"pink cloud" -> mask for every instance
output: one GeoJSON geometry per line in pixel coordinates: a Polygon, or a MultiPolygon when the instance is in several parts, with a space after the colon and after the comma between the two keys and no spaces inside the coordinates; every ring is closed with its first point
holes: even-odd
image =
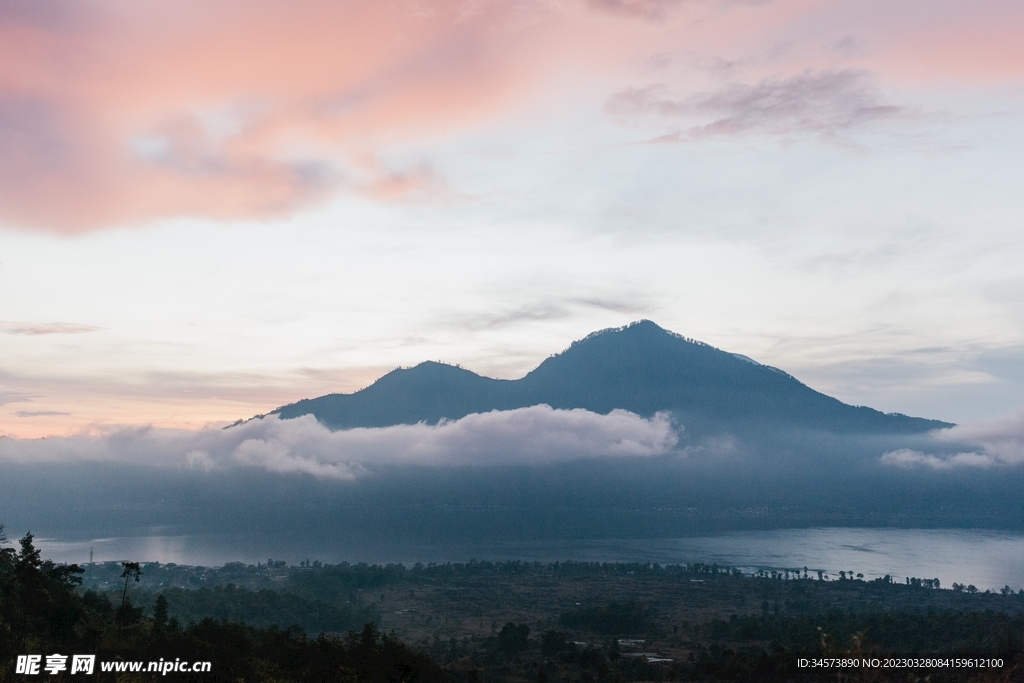
{"type": "Polygon", "coordinates": [[[1024,5],[1013,0],[983,0],[967,3],[956,0],[914,1],[895,4],[878,0],[863,2],[845,1],[826,3],[817,11],[794,23],[794,30],[803,32],[820,28],[825,22],[838,28],[847,27],[847,35],[865,50],[863,65],[884,74],[888,82],[921,85],[949,83],[980,85],[1019,80],[1024,73],[1024,41],[1019,40],[1024,26],[1024,5]]]}
{"type": "MultiPolygon", "coordinates": [[[[548,87],[557,74],[572,73],[614,92],[643,70],[636,66],[653,55],[704,55],[732,62],[754,53],[775,55],[746,67],[736,82],[786,84],[801,73],[845,73],[849,67],[879,74],[879,84],[950,79],[974,84],[1024,75],[1024,11],[1020,3],[1000,0],[971,3],[915,0],[898,4],[844,0],[515,0],[403,0],[381,3],[261,0],[162,4],[93,0],[5,0],[0,8],[0,219],[6,224],[70,233],[173,216],[236,218],[282,216],[345,192],[359,192],[383,201],[433,201],[458,195],[429,159],[396,169],[380,162],[389,150],[443,139],[547,98],[572,98],[573,93],[548,87]],[[837,69],[835,45],[845,40],[859,49],[842,53],[850,62],[837,69]]],[[[691,82],[683,75],[684,100],[696,92],[713,92],[724,83],[691,82]]]]}
{"type": "Polygon", "coordinates": [[[681,0],[590,0],[590,4],[594,8],[611,12],[642,17],[649,19],[663,19],[670,9],[681,4],[681,0]]]}
{"type": "MultiPolygon", "coordinates": [[[[852,70],[804,72],[785,79],[770,78],[753,84],[731,83],[711,92],[694,93],[682,99],[672,99],[656,87],[626,89],[615,94],[608,101],[606,109],[611,115],[622,117],[650,116],[696,123],[686,130],[688,139],[746,133],[787,134],[801,132],[833,136],[846,130],[908,115],[906,108],[885,103],[864,73],[852,70]]],[[[679,132],[658,137],[651,142],[673,142],[685,139],[679,132]]]]}
{"type": "Polygon", "coordinates": [[[46,323],[27,323],[4,321],[0,321],[0,331],[10,334],[35,336],[59,334],[81,334],[96,331],[101,328],[93,326],[62,322],[46,323]]]}
{"type": "MultiPolygon", "coordinates": [[[[77,8],[52,1],[42,9],[20,4],[0,17],[0,207],[0,215],[8,221],[67,233],[164,216],[273,217],[326,198],[346,188],[389,199],[444,190],[444,182],[426,164],[396,171],[359,163],[385,146],[456,130],[495,113],[538,76],[541,58],[525,59],[517,43],[547,52],[555,35],[544,23],[520,25],[515,9],[504,3],[487,3],[468,15],[462,2],[351,3],[189,2],[170,7],[99,0],[77,8]]],[[[539,5],[527,7],[539,17],[539,5]]]]}
{"type": "Polygon", "coordinates": [[[590,7],[597,10],[628,16],[638,17],[649,20],[667,20],[672,12],[688,6],[702,6],[702,11],[708,8],[723,9],[727,10],[736,6],[766,4],[774,0],[589,0],[590,7]]]}

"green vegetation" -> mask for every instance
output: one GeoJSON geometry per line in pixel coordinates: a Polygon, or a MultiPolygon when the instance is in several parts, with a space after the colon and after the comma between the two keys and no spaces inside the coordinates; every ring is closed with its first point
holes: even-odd
{"type": "MultiPolygon", "coordinates": [[[[0,549],[0,682],[26,679],[13,673],[17,654],[90,653],[102,661],[212,661],[210,674],[170,674],[167,680],[239,681],[369,681],[375,683],[613,683],[692,680],[815,681],[836,680],[838,672],[798,669],[798,657],[981,656],[1001,658],[1006,665],[998,670],[903,670],[843,673],[843,679],[959,681],[1014,680],[1024,669],[1024,597],[1007,587],[996,593],[939,588],[935,579],[865,581],[846,571],[838,582],[803,571],[763,571],[752,577],[715,565],[482,562],[419,566],[324,565],[306,561],[296,568],[279,561],[214,569],[155,564],[109,563],[83,568],[44,561],[28,533],[17,548],[0,549]]],[[[95,680],[156,680],[155,674],[100,673],[95,680]]]]}
{"type": "Polygon", "coordinates": [[[622,604],[613,602],[605,606],[588,607],[564,612],[560,617],[560,624],[567,627],[579,629],[601,634],[616,634],[631,635],[647,630],[647,620],[644,609],[640,604],[633,602],[622,604]]]}
{"type": "Polygon", "coordinates": [[[356,608],[346,605],[336,605],[317,600],[311,600],[298,595],[265,589],[251,590],[229,585],[195,589],[169,588],[159,594],[141,593],[136,596],[136,603],[152,610],[160,598],[164,599],[168,614],[183,623],[191,623],[210,616],[215,619],[244,623],[261,628],[279,625],[297,625],[309,633],[328,632],[344,632],[360,628],[367,622],[380,622],[379,610],[372,606],[356,608]]]}
{"type": "MultiPolygon", "coordinates": [[[[140,566],[131,562],[121,565],[124,583],[120,593],[78,592],[83,570],[75,565],[57,565],[41,559],[30,533],[20,540],[20,550],[0,547],[0,681],[28,679],[14,673],[17,655],[62,653],[97,654],[97,661],[211,661],[210,673],[184,674],[118,673],[116,681],[149,680],[256,681],[363,681],[381,683],[447,681],[451,676],[425,653],[409,648],[391,635],[382,635],[372,622],[342,637],[309,636],[300,628],[259,627],[207,616],[183,626],[177,618],[168,616],[172,599],[189,592],[174,589],[155,598],[151,618],[132,603],[131,583],[142,575],[140,566]],[[120,598],[117,608],[110,595],[120,598]]],[[[231,600],[209,599],[217,595],[235,595],[240,591],[203,589],[186,600],[193,609],[205,603],[215,610],[231,600]]],[[[115,680],[113,673],[95,672],[95,680],[115,680]]],[[[48,680],[62,680],[67,676],[42,674],[48,680]]],[[[308,607],[313,603],[297,602],[293,609],[308,607]]],[[[257,600],[270,601],[262,590],[257,600]]],[[[278,600],[289,600],[290,596],[277,596],[278,600]]]]}

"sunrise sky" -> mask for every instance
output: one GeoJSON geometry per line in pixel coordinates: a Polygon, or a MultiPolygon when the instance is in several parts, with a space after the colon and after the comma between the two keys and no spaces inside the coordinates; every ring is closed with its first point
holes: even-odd
{"type": "Polygon", "coordinates": [[[65,435],[127,424],[188,428],[230,422],[305,397],[360,388],[388,370],[429,359],[456,363],[486,375],[515,378],[588,332],[641,319],[786,370],[811,386],[851,403],[959,422],[1008,414],[1024,406],[1024,8],[1019,0],[497,0],[268,1],[0,0],[0,434],[18,437],[65,435]]]}

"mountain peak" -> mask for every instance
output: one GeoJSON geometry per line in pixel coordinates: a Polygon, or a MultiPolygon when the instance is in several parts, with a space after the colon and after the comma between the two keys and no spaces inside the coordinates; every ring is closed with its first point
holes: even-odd
{"type": "Polygon", "coordinates": [[[608,340],[613,339],[651,340],[660,338],[680,340],[686,343],[713,348],[703,342],[689,338],[661,327],[650,319],[642,319],[619,327],[607,328],[593,332],[583,338],[572,343],[569,349],[590,343],[598,339],[608,340]]]}
{"type": "Polygon", "coordinates": [[[430,361],[388,373],[367,388],[352,394],[334,394],[300,402],[272,411],[287,419],[310,413],[330,428],[374,427],[461,418],[468,414],[546,404],[557,409],[581,408],[604,414],[620,408],[646,417],[667,410],[685,421],[724,425],[742,422],[775,423],[834,432],[914,433],[951,425],[943,422],[883,413],[869,408],[851,406],[811,389],[785,372],[670,331],[647,319],[624,326],[597,331],[571,344],[567,349],[548,358],[520,380],[500,380],[483,377],[461,367],[430,361]]]}

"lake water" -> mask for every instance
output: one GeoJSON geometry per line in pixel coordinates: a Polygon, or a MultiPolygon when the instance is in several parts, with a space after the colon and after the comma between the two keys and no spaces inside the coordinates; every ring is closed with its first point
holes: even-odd
{"type": "Polygon", "coordinates": [[[219,566],[232,561],[253,563],[271,558],[296,564],[303,559],[318,559],[325,562],[416,563],[480,560],[651,562],[664,564],[703,562],[738,567],[744,571],[794,569],[821,570],[836,578],[840,570],[864,574],[868,579],[889,574],[901,583],[905,577],[939,578],[944,588],[958,582],[995,590],[1007,585],[1016,590],[1024,588],[1024,534],[988,530],[936,529],[813,528],[731,532],[695,537],[630,540],[549,541],[545,542],[459,545],[362,545],[292,537],[177,536],[161,535],[68,541],[36,539],[45,556],[59,562],[87,562],[92,548],[94,561],[123,560],[171,562],[189,565],[219,566]]]}

